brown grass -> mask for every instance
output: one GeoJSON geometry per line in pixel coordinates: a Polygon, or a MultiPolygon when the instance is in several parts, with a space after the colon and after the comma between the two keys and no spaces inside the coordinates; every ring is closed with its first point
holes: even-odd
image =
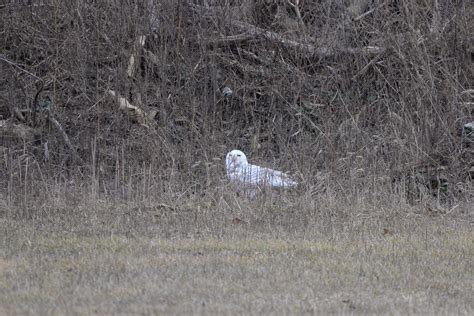
{"type": "Polygon", "coordinates": [[[473,291],[474,224],[473,145],[461,137],[463,124],[474,120],[472,83],[474,79],[472,32],[474,25],[472,1],[381,1],[309,1],[300,1],[299,12],[286,1],[260,1],[254,10],[238,6],[239,1],[208,1],[210,8],[192,6],[204,1],[5,1],[0,6],[0,314],[257,314],[474,314],[473,291]],[[223,160],[228,150],[242,149],[253,163],[288,171],[300,184],[296,191],[267,192],[252,200],[236,195],[226,180],[223,160]],[[311,55],[295,46],[289,46],[267,34],[278,34],[282,39],[309,44],[331,53],[311,55]],[[146,120],[135,111],[120,109],[110,90],[146,114],[146,120]],[[260,27],[253,35],[230,22],[234,19],[260,27]],[[384,53],[364,53],[367,46],[378,46],[384,53]],[[129,74],[131,56],[135,56],[136,71],[129,74]],[[221,94],[226,85],[234,91],[232,97],[221,94]],[[137,39],[147,36],[143,48],[137,39]]]}
{"type": "Polygon", "coordinates": [[[119,313],[190,314],[229,313],[233,314],[290,313],[345,314],[472,314],[474,240],[470,205],[460,205],[448,215],[430,213],[425,209],[386,201],[371,205],[349,196],[345,202],[324,194],[315,195],[310,201],[302,192],[286,195],[263,196],[251,201],[224,191],[220,194],[197,199],[189,198],[161,203],[151,198],[145,201],[124,203],[76,196],[76,200],[58,200],[28,208],[2,207],[1,214],[0,306],[5,314],[115,314],[119,313]]]}

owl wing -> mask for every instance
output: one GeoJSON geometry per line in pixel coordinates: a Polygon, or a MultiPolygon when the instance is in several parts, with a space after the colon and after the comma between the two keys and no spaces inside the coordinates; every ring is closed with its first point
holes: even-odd
{"type": "Polygon", "coordinates": [[[285,188],[290,187],[296,186],[297,182],[293,181],[288,175],[280,171],[249,164],[246,168],[242,168],[242,169],[239,175],[239,180],[242,182],[255,185],[264,185],[268,186],[285,188]]]}

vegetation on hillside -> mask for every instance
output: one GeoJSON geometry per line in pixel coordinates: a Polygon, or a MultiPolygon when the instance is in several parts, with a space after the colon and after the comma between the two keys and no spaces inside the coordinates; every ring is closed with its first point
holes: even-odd
{"type": "MultiPolygon", "coordinates": [[[[473,120],[473,4],[469,1],[368,1],[164,1],[100,2],[33,1],[27,4],[11,2],[1,5],[0,108],[2,136],[3,173],[17,174],[24,162],[17,159],[26,156],[49,175],[60,173],[93,175],[106,182],[121,172],[133,173],[132,168],[150,167],[156,179],[173,187],[194,186],[196,191],[214,186],[223,174],[223,157],[229,149],[240,148],[254,159],[272,158],[310,186],[317,181],[315,173],[327,170],[340,179],[348,179],[356,169],[360,176],[385,175],[388,181],[405,179],[421,173],[424,184],[437,177],[439,182],[460,183],[472,178],[473,153],[462,145],[461,134],[463,125],[473,120]],[[222,93],[227,86],[233,94],[222,93]]],[[[466,190],[452,189],[453,195],[466,190]]]]}

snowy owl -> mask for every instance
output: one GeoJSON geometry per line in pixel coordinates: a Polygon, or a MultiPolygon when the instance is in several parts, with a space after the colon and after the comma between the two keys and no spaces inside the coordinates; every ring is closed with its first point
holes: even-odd
{"type": "Polygon", "coordinates": [[[231,181],[246,185],[257,186],[265,186],[281,188],[286,188],[295,187],[298,183],[294,181],[286,174],[282,172],[254,165],[248,163],[246,155],[241,150],[231,150],[226,157],[226,163],[227,175],[231,181]]]}

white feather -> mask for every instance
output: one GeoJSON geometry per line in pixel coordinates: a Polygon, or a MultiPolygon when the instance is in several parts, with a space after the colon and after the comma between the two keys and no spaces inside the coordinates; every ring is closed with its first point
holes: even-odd
{"type": "Polygon", "coordinates": [[[226,155],[226,163],[227,175],[230,180],[244,184],[256,186],[266,186],[284,188],[295,187],[298,183],[294,181],[285,173],[271,169],[249,164],[245,155],[241,150],[233,150],[226,155]]]}

